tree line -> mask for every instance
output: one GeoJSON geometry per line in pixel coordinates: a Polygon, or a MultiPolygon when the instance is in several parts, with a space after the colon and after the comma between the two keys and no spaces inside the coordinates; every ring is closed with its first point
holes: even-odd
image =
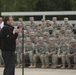
{"type": "Polygon", "coordinates": [[[76,0],[0,0],[0,13],[3,12],[16,12],[21,11],[19,12],[23,11],[21,12],[25,11],[23,12],[30,11],[75,11],[76,9],[76,0]]]}
{"type": "Polygon", "coordinates": [[[13,12],[14,11],[63,11],[76,10],[76,0],[0,0],[0,12],[3,11],[7,11],[5,12],[9,11],[13,12]]]}

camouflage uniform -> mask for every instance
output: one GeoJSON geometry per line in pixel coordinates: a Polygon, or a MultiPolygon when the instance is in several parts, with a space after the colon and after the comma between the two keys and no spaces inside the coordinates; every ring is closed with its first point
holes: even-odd
{"type": "Polygon", "coordinates": [[[66,30],[66,41],[69,45],[71,39],[73,38],[72,35],[72,34],[71,30],[66,30]]]}
{"type": "Polygon", "coordinates": [[[34,32],[30,32],[30,38],[32,43],[37,44],[37,42],[38,38],[36,36],[35,38],[35,33],[34,32]]]}
{"type": "MultiPolygon", "coordinates": [[[[55,38],[54,37],[49,39],[50,43],[48,47],[48,51],[47,54],[50,54],[50,55],[52,59],[52,65],[53,63],[52,68],[56,68],[57,60],[57,56],[58,46],[55,42],[55,38]],[[53,44],[52,42],[53,40],[53,44]]],[[[49,56],[47,55],[47,61],[49,61],[49,56]]]]}
{"type": "Polygon", "coordinates": [[[30,17],[30,25],[31,29],[33,29],[34,30],[36,26],[36,23],[34,21],[34,17],[30,17]]]}
{"type": "Polygon", "coordinates": [[[43,37],[42,30],[40,27],[37,27],[37,30],[35,34],[37,38],[39,37],[43,37]]]}
{"type": "Polygon", "coordinates": [[[55,41],[59,46],[60,42],[60,35],[58,30],[56,30],[54,34],[55,40],[55,41]]]}
{"type": "Polygon", "coordinates": [[[73,28],[72,24],[69,22],[68,18],[64,18],[64,22],[63,25],[66,29],[67,30],[72,30],[73,28]]]}
{"type": "Polygon", "coordinates": [[[52,19],[52,23],[51,23],[54,29],[55,29],[58,24],[57,17],[53,17],[52,19]]]}
{"type": "MultiPolygon", "coordinates": [[[[47,63],[46,58],[47,45],[44,41],[43,43],[43,37],[39,37],[39,42],[38,44],[37,42],[35,50],[36,54],[34,56],[34,61],[35,63],[36,64],[37,59],[37,57],[39,57],[41,61],[42,65],[42,68],[46,67],[45,66],[46,61],[47,63]],[[41,40],[42,42],[41,44],[40,42],[41,40]]],[[[36,67],[36,65],[35,64],[35,67],[36,67]]]]}
{"type": "Polygon", "coordinates": [[[69,50],[68,50],[66,58],[67,59],[68,67],[68,68],[72,68],[71,67],[70,59],[73,58],[74,64],[74,69],[76,69],[76,46],[75,42],[76,40],[74,39],[73,38],[70,42],[69,50]],[[73,42],[74,45],[72,45],[73,42]]]}
{"type": "Polygon", "coordinates": [[[24,46],[25,49],[24,50],[25,59],[27,59],[28,55],[31,63],[29,67],[31,67],[29,68],[33,67],[33,57],[34,53],[33,55],[34,49],[34,44],[32,43],[30,38],[28,37],[26,38],[26,42],[24,46]]]}
{"type": "Polygon", "coordinates": [[[43,34],[43,38],[45,43],[49,44],[49,36],[48,32],[44,32],[43,34]]]}
{"type": "Polygon", "coordinates": [[[41,27],[42,31],[43,32],[44,32],[46,27],[46,23],[45,19],[40,20],[42,21],[42,23],[40,27],[41,27]]]}
{"type": "Polygon", "coordinates": [[[54,30],[52,26],[49,26],[48,28],[49,32],[48,30],[49,34],[49,36],[52,37],[54,37],[54,30]]]}
{"type": "Polygon", "coordinates": [[[58,54],[58,58],[61,58],[62,62],[62,65],[64,65],[60,68],[64,69],[65,68],[66,56],[67,52],[69,48],[69,46],[66,42],[62,43],[62,41],[66,41],[65,40],[62,36],[61,41],[61,44],[59,45],[58,54]]]}
{"type": "Polygon", "coordinates": [[[61,27],[61,29],[60,36],[66,37],[64,36],[66,36],[66,32],[65,27],[61,27]]]}
{"type": "MultiPolygon", "coordinates": [[[[22,44],[23,43],[19,42],[18,43],[16,46],[16,52],[15,52],[17,56],[17,66],[15,67],[21,67],[22,57],[22,44]]],[[[19,40],[18,39],[18,41],[19,41],[19,40]]]]}

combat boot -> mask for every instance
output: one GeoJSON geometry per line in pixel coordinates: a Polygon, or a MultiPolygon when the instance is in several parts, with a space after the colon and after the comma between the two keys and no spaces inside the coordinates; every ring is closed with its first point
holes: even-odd
{"type": "Polygon", "coordinates": [[[56,63],[55,66],[54,64],[52,68],[55,69],[56,69],[56,63]]]}
{"type": "Polygon", "coordinates": [[[71,69],[71,65],[68,65],[67,69],[71,69]]]}
{"type": "Polygon", "coordinates": [[[34,63],[33,68],[36,68],[36,63],[34,63]]]}
{"type": "Polygon", "coordinates": [[[33,68],[33,63],[31,63],[29,67],[29,68],[33,68]]]}
{"type": "Polygon", "coordinates": [[[45,64],[45,67],[48,68],[49,68],[49,64],[45,64]]]}
{"type": "Polygon", "coordinates": [[[63,67],[62,65],[61,69],[65,69],[65,64],[63,64],[63,67]]]}
{"type": "Polygon", "coordinates": [[[76,69],[76,63],[73,68],[74,69],[76,69]]]}
{"type": "Polygon", "coordinates": [[[45,68],[45,66],[46,65],[42,64],[41,68],[45,68]]]}
{"type": "Polygon", "coordinates": [[[17,64],[16,68],[20,68],[22,66],[19,64],[17,64]]]}

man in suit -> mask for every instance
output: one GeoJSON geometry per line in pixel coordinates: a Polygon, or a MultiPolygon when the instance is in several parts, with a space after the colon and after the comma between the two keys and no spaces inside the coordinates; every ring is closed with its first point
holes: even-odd
{"type": "Polygon", "coordinates": [[[1,39],[1,44],[2,56],[4,61],[5,67],[4,66],[4,71],[3,75],[14,75],[15,71],[15,55],[16,41],[17,37],[19,32],[20,32],[20,28],[18,29],[14,29],[13,24],[14,21],[13,20],[12,16],[6,16],[4,19],[4,26],[1,30],[1,35],[0,33],[1,39]]]}

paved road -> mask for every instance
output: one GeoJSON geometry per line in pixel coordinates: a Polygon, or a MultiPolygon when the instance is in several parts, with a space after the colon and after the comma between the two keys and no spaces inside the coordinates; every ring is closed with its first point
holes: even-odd
{"type": "MultiPolygon", "coordinates": [[[[70,69],[71,70],[66,69],[62,70],[63,69],[43,69],[37,68],[33,69],[25,68],[24,71],[24,75],[76,75],[76,70],[70,69]]],[[[22,75],[22,69],[20,68],[16,68],[16,74],[14,75],[22,75]]],[[[0,75],[4,75],[2,74],[3,72],[3,68],[0,68],[0,75]]]]}

